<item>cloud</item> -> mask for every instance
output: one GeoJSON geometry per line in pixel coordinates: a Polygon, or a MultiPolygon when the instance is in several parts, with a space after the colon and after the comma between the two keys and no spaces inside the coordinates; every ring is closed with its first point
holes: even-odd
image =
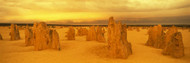
{"type": "Polygon", "coordinates": [[[141,12],[154,11],[170,9],[175,9],[179,8],[190,7],[190,2],[187,0],[3,0],[2,3],[6,4],[3,6],[13,6],[27,9],[34,10],[52,11],[56,11],[73,12],[81,12],[81,11],[85,12],[89,11],[88,12],[122,12],[141,12]]]}
{"type": "MultiPolygon", "coordinates": [[[[184,24],[189,25],[190,23],[190,15],[186,15],[188,16],[180,16],[166,17],[158,17],[144,18],[125,18],[118,20],[114,18],[116,22],[117,21],[121,21],[123,24],[134,25],[148,25],[152,24],[152,25],[156,24],[154,25],[159,24],[164,24],[168,25],[169,23],[169,25],[176,24],[184,24]]],[[[62,20],[58,21],[52,21],[47,23],[52,24],[59,24],[74,25],[107,25],[108,23],[108,19],[104,20],[100,20],[88,21],[77,22],[70,20],[65,20],[67,21],[62,20]]]]}
{"type": "Polygon", "coordinates": [[[30,21],[33,20],[40,20],[38,19],[44,20],[48,18],[52,18],[52,20],[62,20],[60,19],[70,20],[76,22],[75,20],[81,20],[80,17],[83,19],[87,19],[92,20],[92,19],[101,20],[106,17],[112,16],[121,17],[142,17],[146,16],[150,17],[152,16],[154,17],[158,15],[160,16],[171,15],[181,15],[186,13],[184,12],[188,12],[188,10],[179,10],[184,8],[189,8],[190,10],[190,4],[189,0],[0,0],[0,19],[1,21],[22,20],[30,21]],[[172,11],[174,10],[178,10],[180,11],[172,11]],[[170,12],[171,10],[172,12],[172,13],[170,12]],[[88,13],[85,12],[90,12],[88,13]]]}

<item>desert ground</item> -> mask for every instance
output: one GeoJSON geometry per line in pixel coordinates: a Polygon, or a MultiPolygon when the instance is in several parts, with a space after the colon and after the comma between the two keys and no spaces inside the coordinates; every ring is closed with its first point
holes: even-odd
{"type": "MultiPolygon", "coordinates": [[[[76,36],[76,39],[74,40],[67,40],[65,36],[67,34],[65,33],[68,29],[68,27],[58,28],[56,29],[59,34],[60,42],[61,46],[61,50],[60,51],[51,49],[48,49],[40,51],[34,51],[34,47],[32,46],[25,46],[25,33],[24,29],[21,29],[20,32],[21,40],[19,40],[11,41],[10,38],[9,34],[10,30],[9,27],[0,26],[0,34],[2,35],[3,39],[4,40],[0,40],[0,63],[189,63],[190,61],[190,34],[189,29],[177,29],[181,32],[182,32],[184,46],[185,48],[185,56],[181,58],[173,58],[169,56],[161,55],[162,49],[158,49],[147,46],[145,46],[146,41],[147,43],[148,37],[147,33],[148,29],[142,29],[141,27],[139,32],[135,30],[129,31],[127,31],[127,39],[132,45],[132,55],[131,55],[126,59],[118,59],[108,58],[104,55],[106,55],[106,51],[103,47],[107,45],[107,43],[102,43],[95,41],[86,41],[86,36],[76,36]]],[[[107,32],[106,30],[105,37],[106,39],[107,37],[107,32]]]]}

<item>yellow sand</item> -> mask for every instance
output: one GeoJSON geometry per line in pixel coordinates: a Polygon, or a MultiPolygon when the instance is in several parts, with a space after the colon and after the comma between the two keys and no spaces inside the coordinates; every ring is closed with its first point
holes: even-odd
{"type": "MultiPolygon", "coordinates": [[[[61,46],[61,51],[53,50],[51,49],[39,51],[34,51],[34,47],[32,46],[26,47],[24,41],[24,36],[25,38],[24,31],[25,30],[20,30],[20,32],[21,40],[11,41],[10,42],[10,37],[9,35],[10,29],[7,28],[9,27],[0,27],[0,32],[2,35],[4,40],[0,40],[0,63],[189,63],[190,61],[190,32],[187,30],[180,30],[178,31],[182,32],[184,45],[185,47],[185,56],[179,59],[173,58],[169,56],[165,56],[161,54],[162,50],[161,49],[157,49],[150,47],[144,45],[148,39],[147,30],[143,29],[144,30],[140,29],[142,31],[138,32],[134,30],[135,31],[128,31],[128,41],[131,42],[132,46],[133,54],[131,55],[126,59],[115,59],[107,58],[101,55],[105,54],[106,53],[101,53],[97,54],[93,52],[101,51],[99,47],[104,46],[107,44],[105,43],[100,43],[96,41],[86,41],[86,37],[84,36],[81,37],[77,36],[76,35],[76,40],[67,40],[65,36],[67,34],[65,33],[68,29],[69,28],[65,28],[57,29],[58,33],[59,33],[61,46]]],[[[105,37],[107,37],[107,34],[105,34],[105,37]]]]}

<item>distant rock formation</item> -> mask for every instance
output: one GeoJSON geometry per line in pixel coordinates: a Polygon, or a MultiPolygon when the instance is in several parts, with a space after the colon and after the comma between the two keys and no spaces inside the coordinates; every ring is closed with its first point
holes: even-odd
{"type": "Polygon", "coordinates": [[[139,32],[140,32],[140,31],[139,27],[136,27],[136,31],[139,32]]]}
{"type": "Polygon", "coordinates": [[[96,34],[97,36],[97,40],[95,41],[104,42],[105,42],[105,36],[104,38],[105,29],[100,26],[97,26],[97,30],[96,34]]]}
{"type": "Polygon", "coordinates": [[[72,26],[68,28],[70,29],[67,31],[67,35],[66,36],[68,40],[75,40],[75,30],[72,26]]]}
{"type": "Polygon", "coordinates": [[[128,31],[133,31],[133,27],[129,26],[127,28],[128,31]]]}
{"type": "Polygon", "coordinates": [[[160,25],[156,26],[155,26],[149,29],[148,34],[149,35],[148,40],[146,44],[147,46],[151,46],[157,48],[164,48],[165,47],[164,44],[165,44],[164,41],[164,35],[165,35],[162,29],[162,26],[160,25]]]}
{"type": "Polygon", "coordinates": [[[3,40],[3,38],[1,34],[0,35],[0,40],[3,40]]]}
{"type": "Polygon", "coordinates": [[[96,41],[97,38],[95,26],[91,26],[89,29],[88,33],[86,37],[86,40],[89,41],[94,41],[92,40],[96,41]]]}
{"type": "Polygon", "coordinates": [[[30,46],[34,44],[33,41],[33,34],[32,29],[30,29],[28,25],[27,25],[25,29],[25,42],[26,46],[30,46]]]}
{"type": "Polygon", "coordinates": [[[130,44],[127,40],[127,36],[126,25],[122,25],[120,22],[116,23],[115,22],[113,18],[114,17],[110,17],[109,19],[108,30],[108,45],[109,55],[113,58],[126,58],[130,55],[132,54],[131,43],[130,44]]]}
{"type": "Polygon", "coordinates": [[[16,24],[11,24],[11,30],[9,35],[11,36],[11,40],[19,40],[20,38],[19,30],[16,24]]]}
{"type": "Polygon", "coordinates": [[[164,48],[162,53],[165,55],[169,55],[173,57],[180,58],[178,57],[183,57],[184,55],[184,47],[182,39],[182,35],[181,32],[178,32],[176,27],[172,26],[174,27],[172,27],[167,31],[166,36],[165,42],[166,44],[165,48],[164,48]]]}
{"type": "Polygon", "coordinates": [[[58,33],[54,30],[50,30],[45,22],[41,22],[39,23],[35,23],[33,28],[34,34],[33,33],[34,37],[33,35],[34,41],[34,46],[35,50],[39,51],[40,50],[49,49],[47,48],[52,48],[60,50],[59,36],[58,33]]]}
{"type": "Polygon", "coordinates": [[[77,36],[84,36],[88,34],[88,30],[85,28],[80,27],[77,32],[77,36]]]}

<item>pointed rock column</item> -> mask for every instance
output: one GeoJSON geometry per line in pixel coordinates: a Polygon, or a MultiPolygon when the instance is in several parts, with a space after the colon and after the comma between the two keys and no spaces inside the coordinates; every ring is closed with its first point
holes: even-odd
{"type": "Polygon", "coordinates": [[[34,43],[35,50],[43,50],[48,48],[48,43],[50,42],[49,39],[50,39],[49,36],[49,28],[48,28],[46,23],[45,22],[42,22],[38,23],[38,25],[35,30],[35,45],[34,43]]]}
{"type": "Polygon", "coordinates": [[[36,32],[38,24],[38,23],[35,22],[33,25],[32,32],[33,30],[33,35],[32,40],[33,38],[33,44],[37,43],[35,42],[36,40],[36,34],[37,36],[36,32]]]}
{"type": "Polygon", "coordinates": [[[33,41],[33,34],[32,29],[30,29],[28,25],[27,25],[25,29],[25,42],[26,46],[30,46],[34,44],[33,41]]]}
{"type": "Polygon", "coordinates": [[[96,33],[97,37],[97,41],[101,42],[105,42],[105,38],[104,35],[105,31],[101,26],[97,26],[97,33],[96,31],[97,35],[96,33]]]}
{"type": "Polygon", "coordinates": [[[125,26],[126,28],[125,24],[123,27],[120,22],[116,23],[115,22],[113,19],[113,17],[111,17],[109,18],[108,31],[108,43],[109,55],[113,58],[126,58],[130,55],[132,54],[131,44],[127,42],[129,41],[125,40],[127,39],[127,34],[126,30],[125,26]]]}
{"type": "Polygon", "coordinates": [[[11,40],[19,40],[20,38],[19,30],[16,24],[11,24],[11,33],[10,31],[11,40]]]}
{"type": "Polygon", "coordinates": [[[69,27],[69,31],[68,29],[67,34],[66,36],[68,40],[75,40],[75,29],[73,27],[69,27]]]}
{"type": "Polygon", "coordinates": [[[147,43],[146,44],[147,46],[151,46],[157,48],[164,48],[164,43],[165,45],[164,40],[165,37],[163,36],[165,35],[162,29],[162,26],[160,25],[152,27],[151,27],[148,32],[149,37],[147,43]]]}
{"type": "Polygon", "coordinates": [[[60,44],[59,39],[59,35],[56,30],[52,29],[52,31],[51,29],[49,33],[50,37],[50,38],[49,42],[50,40],[49,44],[48,42],[49,48],[51,48],[55,49],[60,50],[60,44]]]}
{"type": "Polygon", "coordinates": [[[96,31],[95,26],[91,26],[89,29],[88,33],[86,37],[86,40],[89,41],[93,41],[94,40],[95,41],[97,37],[96,35],[96,31]]]}

